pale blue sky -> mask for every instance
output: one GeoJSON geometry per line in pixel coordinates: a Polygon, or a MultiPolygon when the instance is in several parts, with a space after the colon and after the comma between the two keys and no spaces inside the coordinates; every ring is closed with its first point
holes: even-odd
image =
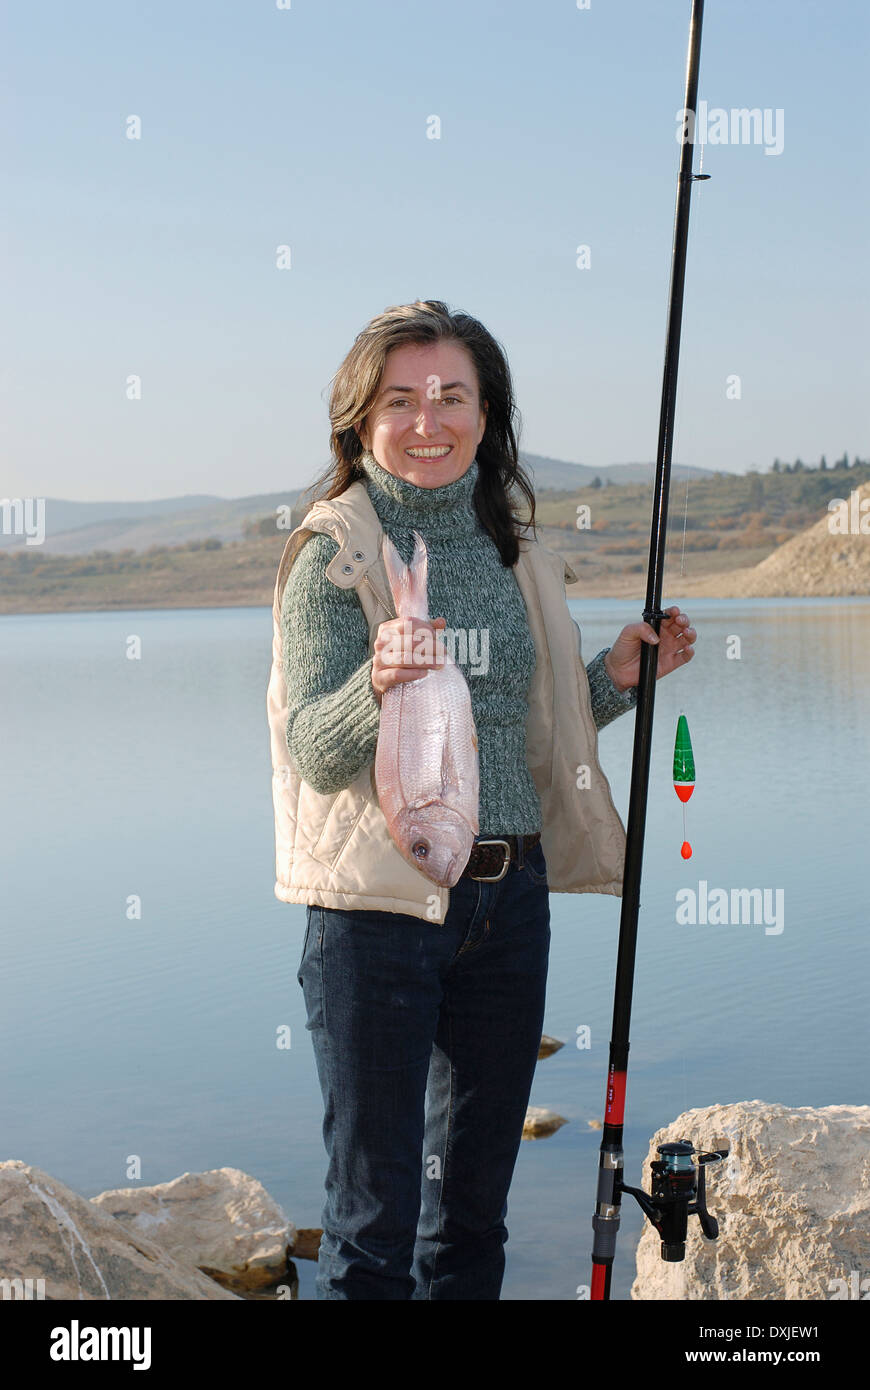
{"type": "MultiPolygon", "coordinates": [[[[675,114],[682,101],[690,0],[595,0],[583,11],[571,0],[296,0],[284,11],[271,0],[62,3],[8,4],[4,24],[4,455],[0,494],[132,499],[205,492],[234,496],[306,485],[328,456],[327,384],[358,330],[386,305],[438,297],[479,317],[507,348],[523,419],[521,448],[596,466],[652,458],[655,452],[677,161],[675,114]],[[125,379],[140,373],[144,399],[125,400],[125,379]],[[275,269],[276,246],[292,246],[292,270],[275,269]],[[575,247],[591,246],[591,270],[575,268],[575,247]],[[142,118],[142,140],[124,137],[129,115],[142,118]],[[426,139],[427,117],[441,118],[442,139],[426,139]]],[[[706,145],[703,170],[713,175],[693,196],[676,455],[679,461],[738,471],[783,459],[870,453],[867,404],[868,236],[866,84],[869,6],[860,0],[707,0],[699,95],[711,107],[782,108],[783,153],[767,156],[762,145],[706,145]],[[740,374],[743,399],[726,400],[726,376],[740,374]]]]}

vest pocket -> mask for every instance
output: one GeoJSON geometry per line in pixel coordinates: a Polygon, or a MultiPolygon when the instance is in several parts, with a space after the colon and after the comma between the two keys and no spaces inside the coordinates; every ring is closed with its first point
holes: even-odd
{"type": "Polygon", "coordinates": [[[372,767],[366,767],[349,786],[336,794],[329,809],[322,827],[310,849],[311,856],[332,870],[352,835],[372,797],[372,767]]]}

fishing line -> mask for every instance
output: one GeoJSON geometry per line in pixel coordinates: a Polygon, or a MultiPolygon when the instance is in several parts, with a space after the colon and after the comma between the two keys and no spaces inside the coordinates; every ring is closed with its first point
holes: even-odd
{"type": "MultiPolygon", "coordinates": [[[[684,861],[692,857],[693,851],[688,839],[687,820],[687,802],[693,791],[695,771],[690,736],[684,710],[680,708],[679,712],[674,754],[674,767],[675,789],[681,801],[683,834],[680,853],[684,861]]],[[[702,142],[700,149],[700,159],[696,179],[698,183],[693,211],[693,221],[695,244],[701,240],[701,210],[703,202],[703,170],[705,146],[702,142]]],[[[678,381],[675,409],[676,421],[674,455],[678,458],[684,438],[682,404],[686,378],[690,373],[686,373],[678,381]]],[[[680,579],[685,578],[685,554],[691,470],[691,464],[686,461],[684,509],[680,563],[680,579]]],[[[697,430],[695,426],[689,429],[693,439],[697,438],[697,430]]]]}
{"type": "MultiPolygon", "coordinates": [[[[703,169],[705,144],[701,142],[699,166],[697,177],[699,184],[693,204],[693,239],[695,244],[702,239],[700,232],[702,216],[703,194],[703,169]]],[[[682,451],[682,443],[684,439],[682,406],[685,387],[685,373],[678,381],[674,455],[677,459],[682,451]]],[[[684,515],[682,531],[679,575],[681,579],[685,577],[685,552],[691,469],[687,462],[685,477],[684,515]]],[[[694,438],[697,431],[693,428],[691,432],[694,438]]]]}

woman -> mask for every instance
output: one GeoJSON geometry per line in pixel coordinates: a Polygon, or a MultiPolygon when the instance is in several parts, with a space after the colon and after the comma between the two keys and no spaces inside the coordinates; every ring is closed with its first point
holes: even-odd
{"type": "MultiPolygon", "coordinates": [[[[276,818],[276,895],[308,906],[300,975],[325,1108],[323,1133],[329,1161],[317,1282],[319,1299],[498,1299],[503,1278],[506,1206],[542,1032],[550,930],[549,891],[620,893],[624,832],[597,757],[597,730],[635,703],[641,641],[659,641],[646,623],[631,624],[585,668],[565,597],[565,562],[524,533],[534,525],[534,495],[517,459],[511,374],[501,348],[479,322],[434,300],[390,308],[363,329],[335,377],[330,404],[334,465],[316,487],[330,485],[288,541],[275,589],[273,663],[269,694],[276,818]],[[466,870],[452,889],[440,889],[404,860],[389,838],[372,779],[382,696],[397,683],[427,677],[425,658],[405,666],[380,554],[384,531],[408,562],[416,528],[427,543],[430,621],[414,620],[414,649],[421,629],[467,632],[469,653],[488,643],[487,661],[466,669],[479,744],[481,829],[466,870]],[[528,527],[517,517],[513,487],[531,504],[528,527]]],[[[696,633],[675,606],[661,628],[658,676],[689,662],[696,633]]]]}

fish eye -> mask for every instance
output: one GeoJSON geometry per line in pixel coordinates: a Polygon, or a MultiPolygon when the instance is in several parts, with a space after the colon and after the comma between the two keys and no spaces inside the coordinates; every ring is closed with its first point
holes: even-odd
{"type": "Polygon", "coordinates": [[[425,840],[417,840],[411,847],[411,851],[414,856],[418,858],[426,858],[429,852],[430,846],[425,840]]]}

